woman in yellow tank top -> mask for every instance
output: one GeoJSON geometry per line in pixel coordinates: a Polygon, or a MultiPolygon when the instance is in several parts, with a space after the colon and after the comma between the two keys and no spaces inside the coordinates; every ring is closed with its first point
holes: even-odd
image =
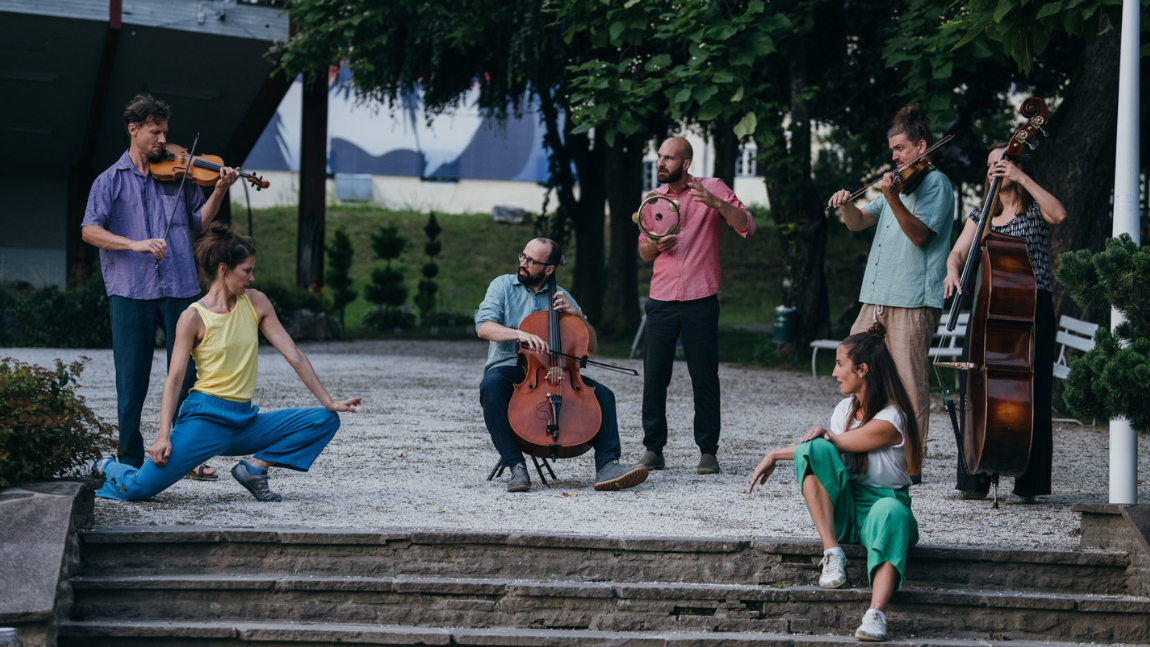
{"type": "Polygon", "coordinates": [[[247,288],[254,279],[255,249],[250,240],[221,223],[212,223],[208,233],[196,244],[196,261],[210,286],[207,294],[183,313],[177,325],[176,338],[162,400],[159,431],[155,442],[148,450],[149,460],[139,469],[104,458],[95,467],[107,477],[98,497],[132,501],[146,499],[174,484],[192,468],[216,456],[255,455],[251,461],[240,461],[231,471],[234,478],[260,501],[281,501],[281,496],[269,490],[267,469],[274,466],[306,472],[339,429],[339,412],[354,413],[362,398],[335,399],[326,391],[305,354],[298,349],[280,322],[269,299],[260,292],[247,288]],[[251,404],[258,366],[258,336],[260,331],[285,358],[323,406],[262,413],[251,404]],[[195,359],[197,381],[179,411],[179,418],[174,417],[178,393],[189,357],[195,359]]]}

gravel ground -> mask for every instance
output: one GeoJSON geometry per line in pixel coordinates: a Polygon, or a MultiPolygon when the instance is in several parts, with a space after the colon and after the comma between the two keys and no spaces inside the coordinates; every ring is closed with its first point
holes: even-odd
{"type": "MultiPolygon", "coordinates": [[[[724,365],[720,369],[723,400],[722,474],[702,477],[694,472],[698,456],[691,432],[692,400],[686,364],[677,362],[668,407],[672,438],[664,453],[669,467],[635,489],[608,493],[593,492],[593,453],[556,463],[557,481],[548,488],[534,480],[530,494],[505,494],[506,476],[491,482],[484,480],[496,458],[482,419],[477,390],[487,346],[480,342],[376,342],[303,345],[328,390],[341,397],[364,396],[359,414],[342,414],[343,428],[307,474],[274,469],[271,486],[286,498],[279,504],[259,504],[226,473],[235,461],[219,457],[210,463],[222,471],[220,482],[181,481],[149,502],[97,501],[97,523],[102,526],[194,524],[206,526],[420,528],[565,532],[619,536],[816,537],[789,463],[784,463],[766,485],[750,496],[744,493],[753,468],[768,450],[794,442],[813,424],[826,426],[840,396],[831,377],[724,365]]],[[[1107,426],[1055,425],[1054,494],[1031,506],[1003,504],[997,511],[986,501],[953,501],[943,498],[953,485],[955,445],[949,422],[936,395],[923,485],[911,489],[923,544],[1072,548],[1078,544],[1078,517],[1069,510],[1073,503],[1105,503],[1107,495],[1107,426]]],[[[82,391],[98,414],[115,422],[116,402],[111,351],[104,350],[0,349],[0,355],[43,365],[84,355],[90,357],[82,391]]],[[[284,360],[272,348],[261,348],[261,370],[255,401],[264,411],[317,404],[284,360]]],[[[588,374],[610,386],[617,396],[624,462],[641,456],[641,379],[590,368],[588,374]]],[[[144,416],[146,445],[155,435],[163,373],[163,353],[157,351],[144,416]]],[[[1139,466],[1142,474],[1150,473],[1150,453],[1143,438],[1139,466]]],[[[1150,499],[1150,488],[1140,483],[1140,500],[1150,499]]],[[[622,365],[642,369],[639,361],[618,361],[622,365]]]]}

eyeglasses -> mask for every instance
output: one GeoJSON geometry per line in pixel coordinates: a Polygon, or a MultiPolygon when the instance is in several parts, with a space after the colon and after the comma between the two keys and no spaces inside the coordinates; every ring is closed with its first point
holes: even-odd
{"type": "Polygon", "coordinates": [[[550,263],[539,261],[528,256],[523,252],[518,253],[518,259],[521,264],[525,261],[528,261],[527,265],[528,269],[537,265],[543,266],[554,265],[554,263],[550,263]]]}

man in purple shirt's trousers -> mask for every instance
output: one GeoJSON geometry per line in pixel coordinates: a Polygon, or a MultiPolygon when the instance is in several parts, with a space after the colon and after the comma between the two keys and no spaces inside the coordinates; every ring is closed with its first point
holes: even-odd
{"type": "MultiPolygon", "coordinates": [[[[94,180],[82,225],[83,240],[100,248],[101,269],[109,297],[118,402],[120,462],[139,467],[144,463],[144,447],[140,427],[141,410],[148,391],[157,323],[164,325],[169,365],[179,316],[201,294],[192,251],[192,230],[204,231],[214,218],[228,190],[239,174],[232,168],[224,168],[213,192],[206,202],[199,186],[187,181],[180,196],[180,182],[161,182],[150,176],[149,163],[160,159],[166,139],[170,109],[165,103],[147,95],[137,95],[127,106],[123,115],[131,145],[118,161],[94,180]]],[[[189,362],[180,401],[195,382],[195,366],[189,362]]],[[[196,472],[200,478],[217,478],[213,469],[200,467],[196,472]]]]}

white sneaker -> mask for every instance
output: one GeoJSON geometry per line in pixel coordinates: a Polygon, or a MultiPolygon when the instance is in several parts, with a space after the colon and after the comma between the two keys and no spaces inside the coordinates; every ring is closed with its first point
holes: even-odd
{"type": "Polygon", "coordinates": [[[824,553],[824,557],[819,564],[822,568],[822,572],[819,580],[819,586],[823,588],[842,588],[847,582],[847,577],[845,569],[846,559],[845,554],[840,547],[824,553]]]}
{"type": "Polygon", "coordinates": [[[887,623],[885,614],[881,611],[877,609],[870,609],[864,615],[861,623],[856,631],[855,636],[858,640],[863,641],[874,642],[885,641],[887,637],[886,632],[887,623]]]}

